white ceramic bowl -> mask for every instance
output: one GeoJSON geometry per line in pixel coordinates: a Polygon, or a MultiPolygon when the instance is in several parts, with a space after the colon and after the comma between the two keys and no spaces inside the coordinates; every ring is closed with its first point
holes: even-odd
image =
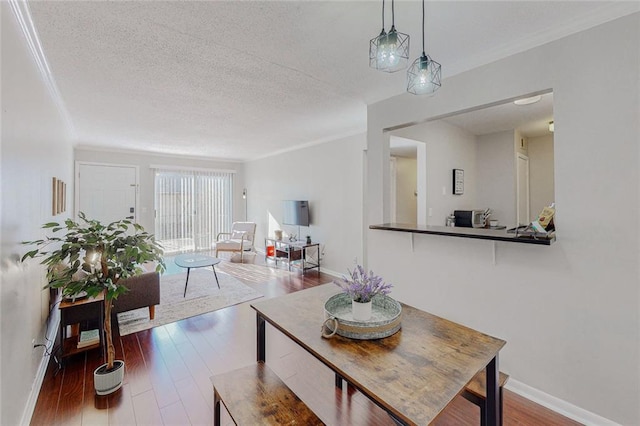
{"type": "Polygon", "coordinates": [[[490,220],[489,223],[491,227],[497,227],[499,225],[499,221],[497,220],[490,220]]]}

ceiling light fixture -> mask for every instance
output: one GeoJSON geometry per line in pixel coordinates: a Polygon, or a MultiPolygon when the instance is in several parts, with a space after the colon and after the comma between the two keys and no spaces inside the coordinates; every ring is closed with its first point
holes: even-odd
{"type": "Polygon", "coordinates": [[[554,122],[553,120],[549,122],[549,124],[548,128],[550,132],[554,132],[554,122]]]}
{"type": "Polygon", "coordinates": [[[425,2],[422,0],[422,55],[413,62],[407,73],[407,91],[415,95],[432,94],[441,87],[441,65],[425,54],[425,2]]]}
{"type": "Polygon", "coordinates": [[[388,34],[384,29],[384,0],[382,1],[382,30],[380,35],[370,40],[369,59],[369,64],[371,68],[386,72],[395,72],[407,67],[409,55],[409,35],[398,32],[395,28],[395,15],[394,0],[392,0],[392,25],[388,34]]]}
{"type": "Polygon", "coordinates": [[[532,104],[540,101],[541,100],[541,96],[540,95],[536,95],[536,96],[525,98],[515,100],[513,103],[520,106],[532,104]]]}

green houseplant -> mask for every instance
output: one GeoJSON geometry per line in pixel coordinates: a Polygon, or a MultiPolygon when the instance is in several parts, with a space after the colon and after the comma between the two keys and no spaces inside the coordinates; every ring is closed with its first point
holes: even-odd
{"type": "MultiPolygon", "coordinates": [[[[64,232],[59,236],[49,236],[44,239],[25,242],[22,244],[35,245],[36,249],[29,251],[23,256],[22,262],[29,258],[43,257],[42,264],[47,265],[47,274],[48,284],[45,288],[61,288],[64,295],[72,296],[85,293],[90,297],[94,297],[104,292],[104,325],[107,353],[107,363],[95,370],[94,377],[119,369],[120,382],[124,373],[124,362],[115,360],[111,321],[112,304],[114,299],[128,291],[121,280],[144,272],[140,266],[146,262],[157,262],[156,271],[163,272],[165,267],[162,257],[163,251],[153,236],[145,231],[142,226],[127,220],[121,220],[105,225],[96,220],[89,220],[82,211],[79,215],[80,222],[68,219],[62,224],[52,222],[44,224],[42,228],[51,230],[53,234],[64,232]]],[[[101,393],[96,382],[96,392],[100,394],[113,392],[121,386],[121,382],[101,393]]]]}

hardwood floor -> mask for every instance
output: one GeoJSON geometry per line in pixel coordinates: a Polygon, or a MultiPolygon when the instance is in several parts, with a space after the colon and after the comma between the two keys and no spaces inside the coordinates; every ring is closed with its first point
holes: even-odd
{"type": "MultiPolygon", "coordinates": [[[[32,425],[190,425],[210,425],[213,421],[213,391],[209,376],[255,363],[256,353],[255,314],[248,302],[126,336],[115,336],[117,358],[126,361],[125,383],[122,389],[107,397],[95,396],[93,386],[93,370],[103,363],[98,349],[73,356],[66,361],[65,368],[56,374],[56,367],[53,362],[49,365],[32,418],[32,425]]],[[[308,406],[328,425],[395,425],[386,414],[362,395],[350,388],[341,391],[334,387],[334,376],[328,369],[271,327],[267,327],[267,363],[308,406]]],[[[269,298],[330,282],[334,277],[311,270],[305,276],[265,267],[260,256],[248,259],[255,264],[220,263],[219,270],[230,273],[269,298]]],[[[577,423],[508,391],[505,391],[504,425],[573,425],[577,423]]],[[[436,421],[436,425],[479,425],[479,408],[458,396],[436,421]]],[[[223,408],[223,424],[233,424],[223,408]]]]}

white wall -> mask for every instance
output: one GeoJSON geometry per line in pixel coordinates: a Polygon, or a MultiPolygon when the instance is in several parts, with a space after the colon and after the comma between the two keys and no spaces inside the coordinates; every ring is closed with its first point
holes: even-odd
{"type": "Polygon", "coordinates": [[[415,194],[417,190],[417,162],[415,158],[396,157],[396,221],[399,223],[417,223],[417,198],[415,194]]]}
{"type": "Polygon", "coordinates": [[[551,89],[554,93],[556,226],[558,241],[549,247],[497,242],[496,265],[492,262],[494,242],[424,235],[417,235],[413,252],[405,235],[396,232],[369,230],[367,236],[368,265],[397,286],[392,295],[413,305],[507,340],[507,344],[501,353],[501,369],[511,374],[513,379],[566,402],[575,415],[598,415],[627,425],[640,425],[640,364],[639,269],[640,233],[635,225],[640,221],[639,89],[640,49],[640,14],[637,13],[444,80],[441,90],[433,98],[404,94],[368,106],[368,187],[367,198],[368,224],[383,223],[387,218],[384,202],[388,189],[383,129],[551,89]],[[601,217],[602,207],[616,210],[616,220],[601,217]]]}
{"type": "Polygon", "coordinates": [[[476,154],[475,149],[476,137],[470,133],[460,128],[439,120],[394,131],[394,135],[426,143],[426,187],[427,209],[431,209],[432,215],[426,221],[427,225],[444,226],[448,215],[457,209],[476,209],[476,154]],[[464,195],[452,195],[452,170],[454,169],[464,169],[464,195]]]}
{"type": "Polygon", "coordinates": [[[155,171],[149,167],[153,165],[160,165],[229,170],[235,170],[233,181],[233,190],[234,194],[233,201],[233,221],[244,221],[244,203],[242,197],[242,192],[244,187],[243,164],[238,162],[229,162],[171,155],[160,155],[148,153],[116,151],[104,151],[82,148],[76,148],[74,152],[76,161],[104,163],[139,166],[139,213],[137,217],[138,222],[149,232],[154,233],[154,205],[155,171]]]}
{"type": "Polygon", "coordinates": [[[514,147],[514,131],[510,130],[477,137],[476,154],[477,183],[476,187],[477,197],[476,208],[482,209],[491,208],[492,212],[490,219],[498,220],[503,225],[513,227],[516,223],[516,171],[514,147]]]}
{"type": "Polygon", "coordinates": [[[549,205],[555,201],[554,184],[554,143],[552,134],[544,137],[528,138],[528,152],[530,168],[530,216],[532,220],[535,220],[544,207],[549,205]]]}
{"type": "MultiPolygon", "coordinates": [[[[48,292],[41,289],[46,284],[44,269],[37,260],[22,263],[18,260],[29,248],[19,242],[41,238],[45,235],[40,228],[45,222],[65,220],[67,214],[52,216],[52,178],[57,177],[67,183],[67,200],[71,192],[72,172],[73,168],[71,143],[65,122],[59,113],[30,53],[23,35],[7,2],[1,2],[1,76],[2,98],[1,162],[0,295],[0,344],[1,348],[0,363],[1,390],[0,423],[4,425],[15,425],[20,423],[34,385],[43,353],[42,348],[33,350],[32,339],[43,344],[44,319],[48,313],[48,292]]],[[[24,414],[27,422],[31,415],[30,411],[24,414]]],[[[68,213],[72,203],[67,203],[68,213]]],[[[37,388],[32,395],[37,396],[37,388]]]]}
{"type": "Polygon", "coordinates": [[[264,251],[264,237],[272,236],[275,228],[298,234],[298,227],[282,225],[282,200],[308,200],[312,224],[308,227],[301,227],[300,233],[303,237],[308,234],[325,248],[321,268],[342,274],[353,267],[355,257],[362,263],[363,253],[362,245],[363,155],[365,135],[361,134],[245,163],[245,178],[247,183],[249,220],[257,222],[256,247],[264,251]]]}

